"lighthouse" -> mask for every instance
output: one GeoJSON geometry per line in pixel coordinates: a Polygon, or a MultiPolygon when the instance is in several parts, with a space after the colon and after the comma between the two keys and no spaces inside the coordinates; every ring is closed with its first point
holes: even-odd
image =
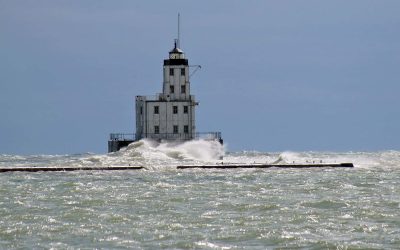
{"type": "Polygon", "coordinates": [[[195,108],[197,104],[195,100],[195,96],[191,94],[190,90],[189,65],[184,53],[178,46],[180,40],[176,39],[173,48],[169,53],[168,59],[165,59],[163,65],[163,76],[162,93],[156,95],[156,99],[150,99],[145,96],[136,96],[136,140],[147,138],[158,140],[190,140],[195,138],[195,108]]]}
{"type": "Polygon", "coordinates": [[[162,92],[152,96],[148,96],[136,95],[135,102],[136,130],[133,134],[117,133],[111,133],[108,143],[108,152],[115,152],[135,141],[143,139],[149,139],[161,142],[181,142],[198,139],[213,140],[219,141],[222,145],[223,141],[220,132],[206,132],[200,133],[196,131],[195,109],[198,104],[195,99],[195,96],[191,94],[191,86],[190,77],[201,66],[197,65],[189,65],[189,61],[180,47],[179,30],[179,15],[178,17],[178,37],[174,42],[173,48],[168,52],[168,58],[163,60],[163,71],[162,92]],[[191,67],[196,69],[190,72],[191,67]]]}

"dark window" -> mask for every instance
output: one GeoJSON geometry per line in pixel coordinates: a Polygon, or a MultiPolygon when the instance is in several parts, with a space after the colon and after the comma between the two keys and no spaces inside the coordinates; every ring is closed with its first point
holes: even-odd
{"type": "Polygon", "coordinates": [[[154,114],[159,114],[159,106],[154,106],[154,114]]]}
{"type": "Polygon", "coordinates": [[[143,114],[143,107],[141,105],[140,110],[140,114],[143,114]]]}
{"type": "Polygon", "coordinates": [[[159,134],[159,126],[154,126],[154,132],[155,134],[159,134]]]}
{"type": "Polygon", "coordinates": [[[187,134],[189,133],[189,129],[188,125],[185,125],[184,128],[184,133],[187,134]]]}
{"type": "Polygon", "coordinates": [[[173,76],[174,74],[174,69],[172,68],[170,68],[170,76],[173,76]]]}
{"type": "Polygon", "coordinates": [[[174,92],[174,86],[172,85],[170,85],[170,93],[173,94],[174,92]]]}
{"type": "Polygon", "coordinates": [[[176,114],[178,113],[178,106],[173,106],[173,113],[176,114]]]}
{"type": "Polygon", "coordinates": [[[178,133],[178,127],[179,126],[175,125],[173,127],[173,133],[176,134],[178,133]]]}
{"type": "Polygon", "coordinates": [[[184,107],[184,113],[188,113],[188,106],[184,106],[183,109],[184,107]]]}
{"type": "Polygon", "coordinates": [[[181,76],[184,76],[185,74],[185,68],[181,68],[181,76]]]}
{"type": "Polygon", "coordinates": [[[181,87],[181,93],[184,94],[186,93],[186,87],[187,86],[183,85],[181,87]]]}

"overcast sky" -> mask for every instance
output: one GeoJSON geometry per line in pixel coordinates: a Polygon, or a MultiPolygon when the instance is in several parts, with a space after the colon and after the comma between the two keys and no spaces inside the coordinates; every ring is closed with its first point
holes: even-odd
{"type": "Polygon", "coordinates": [[[162,64],[173,44],[177,31],[177,13],[181,12],[181,44],[190,64],[199,64],[203,67],[191,78],[192,92],[200,103],[197,110],[197,131],[221,131],[229,151],[249,150],[266,151],[365,151],[400,150],[400,0],[274,1],[164,1],[98,0],[74,1],[34,0],[30,1],[0,0],[0,154],[62,154],[92,152],[105,154],[109,132],[135,132],[134,96],[139,95],[153,95],[162,91],[162,64]]]}

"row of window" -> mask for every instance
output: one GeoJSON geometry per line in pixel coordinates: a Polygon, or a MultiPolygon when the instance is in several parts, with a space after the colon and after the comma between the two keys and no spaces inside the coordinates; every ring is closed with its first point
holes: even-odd
{"type": "MultiPolygon", "coordinates": [[[[174,68],[170,68],[170,73],[169,71],[170,76],[173,76],[174,74],[174,68]]],[[[181,76],[185,76],[185,68],[181,68],[181,76]]]]}
{"type": "MultiPolygon", "coordinates": [[[[182,85],[181,88],[181,93],[184,94],[186,93],[186,85],[182,85]]],[[[170,85],[170,93],[173,94],[175,93],[175,90],[174,85],[170,85]]]]}
{"type": "MultiPolygon", "coordinates": [[[[179,133],[179,129],[178,125],[174,125],[173,128],[173,132],[174,134],[178,134],[179,133]]],[[[188,134],[189,132],[189,127],[188,125],[184,125],[183,129],[183,133],[188,134]]],[[[154,126],[154,132],[155,134],[159,134],[160,133],[159,126],[154,126]]]]}
{"type": "MultiPolygon", "coordinates": [[[[154,114],[159,114],[159,106],[154,106],[154,114]]],[[[178,106],[173,106],[173,114],[178,114],[178,106]]],[[[188,106],[183,106],[183,113],[186,114],[188,113],[188,106]]]]}

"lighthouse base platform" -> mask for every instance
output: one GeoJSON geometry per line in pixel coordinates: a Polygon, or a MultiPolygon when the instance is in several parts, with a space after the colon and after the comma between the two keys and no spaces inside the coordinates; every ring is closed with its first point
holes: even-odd
{"type": "Polygon", "coordinates": [[[126,147],[131,143],[135,142],[135,140],[109,140],[108,143],[108,153],[115,152],[119,151],[121,148],[126,147]]]}
{"type": "Polygon", "coordinates": [[[108,142],[108,153],[116,152],[132,143],[141,139],[148,139],[160,142],[164,141],[171,142],[182,142],[194,140],[201,140],[218,141],[222,146],[223,140],[220,132],[201,132],[190,135],[190,134],[179,134],[171,133],[173,134],[167,133],[161,134],[151,134],[149,133],[138,136],[137,134],[111,133],[108,142]]]}

